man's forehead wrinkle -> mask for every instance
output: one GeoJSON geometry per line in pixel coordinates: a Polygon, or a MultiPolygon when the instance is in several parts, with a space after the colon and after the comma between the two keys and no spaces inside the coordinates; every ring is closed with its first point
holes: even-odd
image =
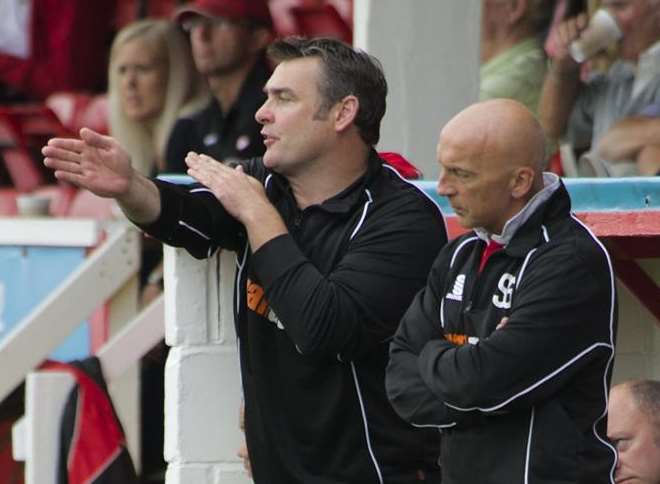
{"type": "Polygon", "coordinates": [[[482,157],[490,150],[493,136],[490,132],[491,130],[483,122],[481,126],[472,126],[462,123],[455,126],[451,126],[447,133],[446,142],[451,151],[463,157],[472,159],[482,157]]]}

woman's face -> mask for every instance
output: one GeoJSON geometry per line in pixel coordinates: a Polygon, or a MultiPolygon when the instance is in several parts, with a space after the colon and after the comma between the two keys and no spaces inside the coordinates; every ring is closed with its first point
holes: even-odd
{"type": "Polygon", "coordinates": [[[163,110],[167,80],[167,67],[165,62],[157,56],[154,47],[141,39],[133,39],[120,46],[116,55],[115,67],[118,78],[120,104],[125,115],[131,120],[140,122],[152,120],[163,110]]]}

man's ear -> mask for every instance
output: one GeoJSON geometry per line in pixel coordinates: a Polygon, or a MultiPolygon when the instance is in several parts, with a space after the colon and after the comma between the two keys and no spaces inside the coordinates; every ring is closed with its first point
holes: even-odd
{"type": "Polygon", "coordinates": [[[354,121],[359,110],[359,101],[355,95],[348,95],[338,102],[334,109],[334,113],[335,129],[339,132],[343,131],[349,127],[354,121]]]}
{"type": "Polygon", "coordinates": [[[516,169],[515,173],[511,180],[511,194],[513,198],[520,199],[525,198],[529,193],[533,186],[535,178],[535,172],[533,168],[524,166],[516,169]]]}

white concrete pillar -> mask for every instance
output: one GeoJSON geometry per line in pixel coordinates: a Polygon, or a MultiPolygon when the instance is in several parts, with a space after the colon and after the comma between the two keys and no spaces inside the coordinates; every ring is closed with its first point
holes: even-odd
{"type": "Polygon", "coordinates": [[[198,261],[180,249],[165,247],[165,302],[166,342],[171,348],[165,370],[165,459],[168,463],[166,484],[245,484],[250,482],[236,454],[243,437],[238,425],[239,406],[241,401],[240,373],[233,321],[232,299],[235,258],[234,253],[224,252],[219,257],[198,261]]]}
{"type": "Polygon", "coordinates": [[[426,179],[437,179],[438,169],[435,153],[439,129],[455,114],[478,99],[479,85],[479,49],[481,0],[354,0],[354,44],[375,56],[382,62],[389,86],[388,105],[381,131],[380,151],[395,151],[401,153],[422,170],[426,179]]]}

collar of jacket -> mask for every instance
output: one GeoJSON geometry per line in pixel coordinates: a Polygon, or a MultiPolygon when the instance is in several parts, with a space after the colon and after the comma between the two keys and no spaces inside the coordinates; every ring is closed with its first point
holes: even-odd
{"type": "MultiPolygon", "coordinates": [[[[548,173],[544,173],[545,188],[534,196],[523,209],[505,224],[502,236],[492,237],[499,242],[505,241],[505,252],[509,255],[515,257],[525,256],[533,248],[539,245],[542,241],[543,237],[541,229],[541,225],[550,223],[555,219],[567,216],[570,211],[570,197],[561,179],[555,175],[548,173]]],[[[487,241],[491,235],[480,229],[475,229],[475,232],[480,239],[487,241]]]]}
{"type": "MultiPolygon", "coordinates": [[[[339,214],[352,212],[355,206],[364,203],[366,190],[382,170],[382,161],[378,156],[375,150],[371,149],[368,156],[366,173],[353,183],[337,194],[320,204],[315,206],[316,207],[327,212],[339,214]]],[[[278,192],[294,199],[288,182],[284,176],[273,172],[273,180],[278,192]]]]}

